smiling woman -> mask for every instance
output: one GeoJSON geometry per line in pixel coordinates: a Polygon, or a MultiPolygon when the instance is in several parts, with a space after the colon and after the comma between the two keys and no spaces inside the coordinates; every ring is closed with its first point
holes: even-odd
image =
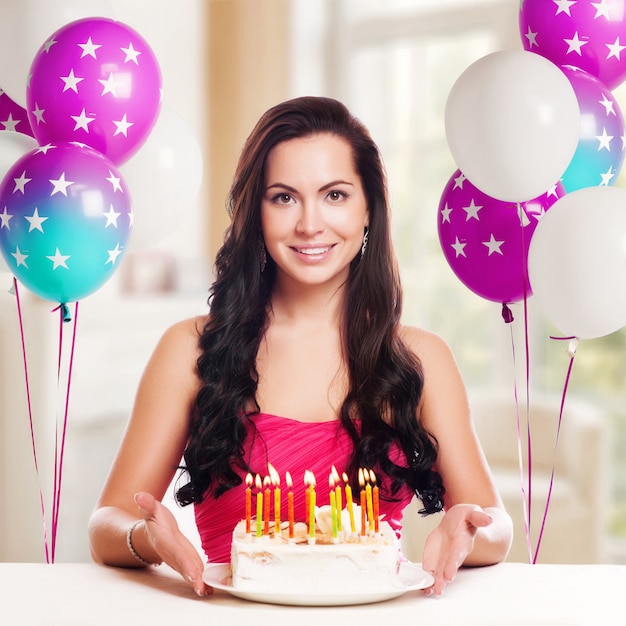
{"type": "MultiPolygon", "coordinates": [[[[215,262],[216,278],[211,288],[210,314],[177,323],[164,334],[145,370],[127,431],[89,526],[94,559],[115,566],[142,566],[163,561],[176,568],[201,596],[209,590],[202,578],[203,561],[161,501],[183,452],[186,482],[176,492],[181,505],[193,504],[203,549],[209,562],[229,561],[233,531],[242,518],[247,474],[256,474],[259,504],[262,478],[272,465],[279,476],[291,475],[296,485],[337,471],[356,492],[360,490],[359,469],[369,468],[375,473],[380,513],[399,536],[403,510],[417,494],[424,515],[445,510],[438,526],[425,543],[421,564],[434,574],[430,592],[441,593],[461,565],[488,565],[505,559],[511,540],[511,521],[503,507],[472,426],[464,386],[451,353],[444,341],[426,330],[401,326],[402,292],[391,240],[386,181],[381,156],[367,129],[336,99],[303,96],[274,106],[261,117],[243,147],[229,196],[231,223],[215,262]]],[[[305,497],[301,489],[294,504],[296,519],[305,520],[305,497]]],[[[330,492],[321,489],[309,499],[320,507],[330,502],[330,492]]],[[[287,520],[286,503],[274,513],[287,520]]]]}
{"type": "Polygon", "coordinates": [[[346,281],[350,264],[364,244],[368,223],[368,213],[365,198],[358,174],[355,168],[350,144],[341,137],[330,134],[320,134],[287,141],[275,147],[268,157],[265,176],[266,186],[261,206],[261,221],[264,240],[268,255],[276,265],[276,288],[283,290],[290,278],[298,281],[333,282],[336,290],[346,281]]]}

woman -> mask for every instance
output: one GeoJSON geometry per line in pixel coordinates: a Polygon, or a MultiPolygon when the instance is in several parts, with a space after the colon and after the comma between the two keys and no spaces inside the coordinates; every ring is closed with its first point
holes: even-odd
{"type": "Polygon", "coordinates": [[[94,560],[123,567],[165,562],[182,574],[200,596],[210,591],[202,581],[203,560],[179,529],[171,512],[160,501],[179,466],[182,453],[188,482],[176,492],[181,504],[193,503],[204,550],[209,561],[228,561],[231,531],[242,515],[246,472],[266,474],[268,460],[283,477],[288,469],[297,484],[306,468],[323,477],[333,464],[355,484],[358,467],[374,468],[380,481],[381,511],[399,533],[402,511],[416,493],[422,499],[424,515],[446,508],[440,523],[426,541],[421,565],[435,574],[431,591],[439,595],[461,565],[486,565],[505,559],[513,529],[496,491],[471,423],[465,390],[454,360],[444,341],[429,332],[400,325],[402,295],[391,239],[385,175],[379,152],[363,125],[338,101],[309,96],[279,104],[263,115],[245,144],[230,193],[231,226],[216,260],[216,278],[211,291],[209,316],[179,322],[164,334],[145,370],[124,440],[89,524],[94,560]]]}

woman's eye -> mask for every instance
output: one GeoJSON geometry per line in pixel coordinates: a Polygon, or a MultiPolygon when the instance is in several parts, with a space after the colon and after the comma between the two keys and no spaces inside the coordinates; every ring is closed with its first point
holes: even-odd
{"type": "Polygon", "coordinates": [[[335,190],[329,192],[328,196],[331,201],[336,202],[342,200],[346,198],[346,194],[344,192],[335,190]]]}
{"type": "Polygon", "coordinates": [[[281,193],[274,197],[274,201],[279,204],[287,204],[291,202],[292,198],[290,194],[286,193],[281,193]]]}

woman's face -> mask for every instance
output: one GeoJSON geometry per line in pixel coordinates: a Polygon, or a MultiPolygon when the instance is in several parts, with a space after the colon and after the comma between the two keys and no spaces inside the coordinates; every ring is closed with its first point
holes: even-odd
{"type": "Polygon", "coordinates": [[[341,284],[347,279],[350,263],[361,250],[364,229],[368,224],[367,204],[360,178],[355,169],[350,144],[342,138],[331,134],[319,134],[285,141],[275,146],[268,155],[261,208],[261,224],[267,252],[277,265],[277,279],[312,285],[328,283],[341,284]]]}

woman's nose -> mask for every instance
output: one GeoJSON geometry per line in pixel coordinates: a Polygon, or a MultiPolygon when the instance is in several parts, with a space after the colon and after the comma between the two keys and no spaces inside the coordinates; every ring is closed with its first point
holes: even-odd
{"type": "Polygon", "coordinates": [[[310,236],[318,233],[324,230],[324,226],[323,217],[321,209],[316,202],[311,201],[302,203],[302,210],[297,225],[297,230],[303,234],[310,236]]]}

